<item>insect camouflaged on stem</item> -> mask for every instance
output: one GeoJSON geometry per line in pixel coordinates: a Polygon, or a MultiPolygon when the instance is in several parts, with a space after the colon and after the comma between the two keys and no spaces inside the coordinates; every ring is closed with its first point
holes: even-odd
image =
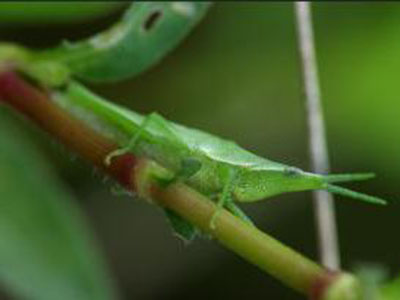
{"type": "MultiPolygon", "coordinates": [[[[37,52],[33,52],[6,44],[0,45],[0,59],[12,60],[15,67],[48,88],[60,91],[54,94],[60,103],[63,96],[68,99],[64,104],[68,108],[68,101],[77,101],[77,107],[86,105],[89,109],[82,115],[101,120],[102,126],[99,130],[118,138],[121,149],[109,155],[109,159],[116,155],[131,151],[154,160],[169,170],[172,174],[167,183],[181,179],[200,192],[218,201],[218,207],[225,207],[239,217],[250,223],[249,219],[234,203],[256,201],[286,192],[321,189],[326,189],[333,192],[376,203],[383,203],[383,200],[334,186],[330,183],[370,178],[372,174],[334,175],[325,176],[313,174],[259,157],[241,148],[233,142],[224,140],[206,133],[175,124],[154,113],[146,117],[112,105],[98,98],[73,81],[74,76],[93,81],[106,81],[122,79],[139,73],[153,64],[174,47],[199,20],[208,8],[208,3],[188,3],[176,2],[168,3],[148,2],[131,4],[121,20],[108,30],[86,40],[74,43],[67,43],[58,48],[37,52]]],[[[179,216],[173,220],[173,216],[167,215],[174,225],[179,216]]],[[[209,224],[214,224],[217,213],[209,224]]],[[[184,235],[190,238],[194,235],[184,235]]]]}
{"type": "Polygon", "coordinates": [[[53,94],[53,98],[59,105],[75,114],[79,108],[78,117],[91,120],[94,127],[109,130],[108,134],[118,139],[121,149],[109,154],[108,161],[114,157],[130,152],[152,159],[171,172],[170,178],[163,178],[167,183],[180,179],[190,186],[218,202],[219,207],[225,207],[238,216],[248,220],[234,203],[239,202],[253,202],[284,193],[289,192],[324,189],[334,193],[377,204],[385,204],[384,200],[336,186],[331,183],[368,179],[372,177],[371,173],[353,174],[325,175],[314,174],[260,157],[242,148],[232,141],[225,140],[199,130],[193,129],[168,121],[156,113],[144,116],[106,101],[95,95],[76,82],[70,82],[66,88],[53,94]]]}
{"type": "MultiPolygon", "coordinates": [[[[226,247],[237,254],[283,282],[288,286],[316,300],[355,300],[354,294],[358,287],[357,279],[346,273],[331,274],[315,263],[289,248],[275,239],[259,230],[254,226],[250,226],[223,210],[216,220],[217,227],[212,230],[209,225],[210,219],[216,210],[216,205],[197,191],[179,182],[164,187],[160,186],[153,176],[158,171],[158,178],[164,178],[167,171],[154,162],[147,159],[138,159],[135,155],[129,154],[116,158],[109,167],[104,164],[104,160],[111,149],[115,149],[116,140],[105,138],[104,132],[98,133],[93,129],[93,120],[78,121],[72,114],[60,107],[45,94],[16,76],[11,72],[0,74],[0,98],[20,112],[30,118],[43,129],[49,132],[82,156],[104,170],[123,185],[141,194],[150,193],[152,198],[160,205],[177,214],[182,215],[185,219],[179,218],[188,225],[194,224],[217,240],[226,247]],[[128,155],[133,161],[127,165],[125,159],[128,155]],[[188,219],[191,223],[184,221],[188,219]]],[[[190,226],[186,227],[188,235],[192,230],[190,226]]],[[[70,112],[75,103],[69,102],[70,112]]],[[[81,106],[76,106],[77,110],[82,111],[81,106]]]]}
{"type": "MultiPolygon", "coordinates": [[[[372,174],[316,175],[259,157],[241,148],[233,142],[221,139],[206,133],[170,122],[155,113],[143,116],[109,103],[97,97],[78,84],[70,80],[74,76],[88,80],[99,81],[116,80],[140,73],[154,63],[176,43],[201,16],[206,6],[183,3],[162,4],[156,3],[138,3],[134,10],[130,9],[121,22],[106,32],[88,40],[76,43],[67,43],[57,49],[36,53],[18,52],[17,48],[0,47],[0,62],[5,52],[6,59],[15,63],[19,70],[33,77],[35,82],[48,88],[57,104],[79,117],[103,134],[110,135],[118,142],[121,148],[110,153],[106,161],[114,163],[103,168],[108,171],[124,153],[132,152],[139,156],[145,156],[159,163],[155,168],[150,167],[148,176],[158,180],[161,185],[157,195],[148,194],[156,199],[164,198],[164,205],[172,210],[166,212],[176,229],[185,237],[192,238],[195,231],[191,225],[173,212],[178,213],[221,241],[224,245],[303,293],[309,293],[318,274],[327,275],[318,265],[301,257],[285,246],[258,231],[254,226],[249,226],[221,209],[225,207],[244,220],[249,220],[233,202],[253,202],[285,192],[315,189],[324,189],[374,203],[384,203],[381,199],[358,193],[332,185],[335,182],[368,179],[372,174]],[[189,19],[181,23],[165,17],[170,12],[189,19]],[[172,39],[162,40],[169,35],[156,29],[161,27],[179,33],[172,39]],[[141,43],[137,43],[135,32],[142,32],[141,43]],[[217,206],[206,199],[204,194],[218,201],[217,206]],[[221,225],[214,228],[209,228],[210,221],[221,225]],[[165,25],[179,24],[180,30],[165,25]],[[216,218],[215,210],[221,212],[220,218],[216,218]],[[193,189],[185,186],[177,181],[183,181],[193,189]],[[158,172],[160,164],[164,167],[163,172],[158,172]],[[156,43],[151,37],[151,33],[155,34],[156,43]],[[134,62],[125,62],[128,57],[134,62]],[[187,232],[181,231],[185,225],[187,232]],[[168,23],[161,26],[163,20],[168,23]]],[[[75,127],[80,133],[79,138],[64,132],[64,140],[73,141],[81,139],[83,147],[76,149],[83,150],[88,140],[80,129],[75,127]]],[[[127,154],[131,160],[128,166],[129,175],[122,183],[132,184],[132,173],[140,173],[136,167],[131,170],[135,156],[127,154]]],[[[36,120],[47,120],[35,103],[36,120]]],[[[44,122],[41,126],[49,128],[55,125],[50,122],[44,122]]],[[[70,115],[65,119],[57,120],[56,124],[64,124],[70,115]]],[[[87,153],[91,153],[93,146],[89,143],[87,153]]],[[[352,290],[345,281],[345,291],[352,290]]],[[[59,107],[52,103],[53,107],[57,112],[59,107]]],[[[324,275],[322,282],[327,282],[324,275]]]]}

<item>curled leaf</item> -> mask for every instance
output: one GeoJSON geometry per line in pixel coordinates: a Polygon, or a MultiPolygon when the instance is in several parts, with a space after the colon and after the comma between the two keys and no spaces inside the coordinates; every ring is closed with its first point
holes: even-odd
{"type": "Polygon", "coordinates": [[[134,2],[127,10],[120,20],[109,29],[90,38],[76,42],[65,42],[57,48],[35,53],[35,63],[46,61],[53,64],[67,66],[71,75],[90,81],[114,81],[124,79],[139,74],[155,64],[177,45],[201,19],[210,5],[205,2],[134,2]]]}

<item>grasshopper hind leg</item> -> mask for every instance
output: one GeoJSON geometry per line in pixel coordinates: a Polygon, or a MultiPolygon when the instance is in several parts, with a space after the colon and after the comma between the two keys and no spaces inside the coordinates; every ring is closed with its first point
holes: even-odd
{"type": "Polygon", "coordinates": [[[198,159],[189,157],[188,158],[184,158],[181,162],[181,166],[177,173],[170,179],[159,181],[162,187],[166,187],[169,185],[178,181],[182,181],[184,182],[189,179],[193,176],[200,170],[202,165],[200,161],[198,159]]]}

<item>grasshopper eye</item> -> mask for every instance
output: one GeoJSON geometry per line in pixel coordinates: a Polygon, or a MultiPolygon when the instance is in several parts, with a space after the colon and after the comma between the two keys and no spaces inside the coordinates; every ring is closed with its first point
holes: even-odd
{"type": "Polygon", "coordinates": [[[301,171],[298,169],[293,167],[289,167],[284,170],[284,175],[288,177],[295,177],[299,175],[300,175],[301,171]]]}
{"type": "Polygon", "coordinates": [[[162,15],[162,12],[158,10],[154,11],[148,16],[143,24],[143,29],[146,31],[148,31],[152,29],[160,19],[162,15]]]}

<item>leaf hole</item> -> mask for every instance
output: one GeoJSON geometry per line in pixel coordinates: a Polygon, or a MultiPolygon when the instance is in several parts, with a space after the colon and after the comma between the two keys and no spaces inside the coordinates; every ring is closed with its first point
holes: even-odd
{"type": "Polygon", "coordinates": [[[143,25],[144,30],[147,31],[151,30],[156,24],[160,19],[161,15],[162,17],[162,12],[160,11],[154,11],[149,15],[143,25]]]}

